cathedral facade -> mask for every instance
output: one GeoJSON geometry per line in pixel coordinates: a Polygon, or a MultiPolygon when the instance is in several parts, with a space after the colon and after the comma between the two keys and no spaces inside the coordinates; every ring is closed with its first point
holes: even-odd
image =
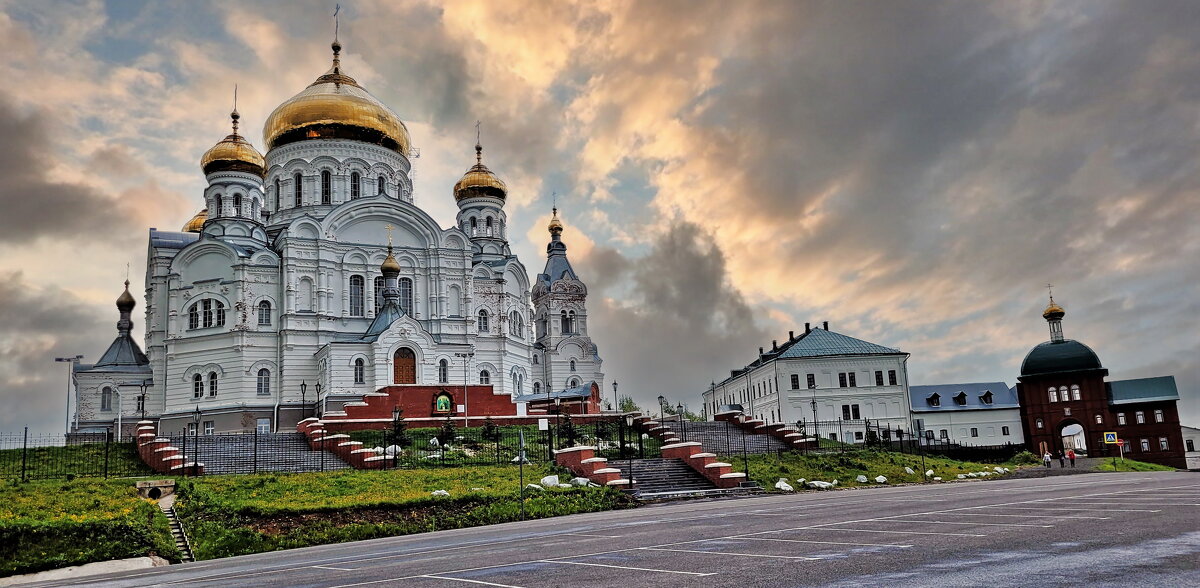
{"type": "Polygon", "coordinates": [[[459,208],[455,226],[443,228],[413,201],[411,137],[401,119],[341,69],[339,43],[333,43],[333,67],[271,113],[264,126],[265,157],[239,133],[239,114],[231,113],[233,132],[204,154],[200,164],[207,180],[203,210],[179,232],[150,229],[145,284],[145,354],[129,336],[134,299],[126,291],[118,302],[121,317],[117,339],[103,361],[77,367],[75,431],[112,430],[118,419],[157,418],[164,433],[198,428],[203,432],[285,430],[302,418],[324,414],[388,386],[490,386],[494,395],[516,400],[602,382],[601,360],[586,330],[586,288],[567,261],[561,222],[553,216],[546,269],[534,284],[508,244],[507,187],[483,162],[482,146],[475,145],[475,162],[451,190],[459,208]]]}

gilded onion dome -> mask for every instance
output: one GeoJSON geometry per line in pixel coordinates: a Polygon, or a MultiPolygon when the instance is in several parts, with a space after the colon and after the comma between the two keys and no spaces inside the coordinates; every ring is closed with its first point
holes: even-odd
{"type": "Polygon", "coordinates": [[[552,218],[548,225],[548,229],[552,236],[560,236],[563,230],[563,224],[557,216],[557,209],[555,206],[552,210],[552,218]]]}
{"type": "Polygon", "coordinates": [[[294,142],[310,139],[349,139],[378,144],[407,156],[411,151],[411,141],[407,128],[395,113],[360,86],[356,80],[342,72],[340,66],[340,44],[336,41],[332,44],[333,54],[333,67],[302,91],[277,107],[266,120],[263,133],[264,140],[267,150],[294,142]]]}
{"type": "Polygon", "coordinates": [[[469,169],[459,181],[454,185],[454,195],[457,202],[468,198],[479,197],[490,197],[505,200],[507,193],[507,188],[504,182],[500,179],[486,166],[482,162],[482,147],[477,142],[476,147],[477,163],[469,169]]]}
{"type": "Polygon", "coordinates": [[[238,123],[240,116],[235,108],[231,115],[233,132],[205,152],[200,161],[202,169],[206,175],[212,173],[222,171],[234,171],[251,173],[261,178],[265,176],[265,160],[262,154],[242,136],[238,132],[238,123]]]}
{"type": "Polygon", "coordinates": [[[200,233],[207,218],[207,209],[205,208],[200,211],[181,228],[182,232],[189,232],[200,233]]]}
{"type": "Polygon", "coordinates": [[[1065,310],[1053,300],[1051,295],[1050,301],[1043,313],[1043,318],[1047,320],[1056,319],[1062,319],[1065,315],[1065,310]]]}
{"type": "Polygon", "coordinates": [[[401,270],[401,266],[393,255],[392,246],[389,242],[388,249],[388,254],[381,266],[381,272],[386,276],[390,275],[394,276],[399,274],[401,270]]]}

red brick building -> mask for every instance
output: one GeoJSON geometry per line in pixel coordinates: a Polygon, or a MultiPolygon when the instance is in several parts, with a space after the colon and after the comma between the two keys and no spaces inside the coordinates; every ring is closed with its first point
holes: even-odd
{"type": "Polygon", "coordinates": [[[1035,346],[1027,355],[1023,363],[1017,387],[1023,431],[1030,450],[1040,455],[1047,451],[1054,453],[1072,448],[1078,453],[1094,456],[1117,455],[1117,446],[1103,442],[1105,432],[1115,432],[1125,443],[1125,455],[1133,459],[1181,468],[1186,467],[1184,446],[1177,407],[1178,393],[1173,376],[1116,381],[1105,381],[1108,373],[1095,352],[1084,343],[1064,338],[1061,325],[1065,312],[1052,298],[1043,315],[1050,327],[1051,340],[1035,346]]]}

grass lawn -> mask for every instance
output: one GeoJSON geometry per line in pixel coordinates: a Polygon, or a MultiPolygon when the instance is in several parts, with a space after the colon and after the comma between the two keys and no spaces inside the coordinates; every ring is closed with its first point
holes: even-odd
{"type": "MultiPolygon", "coordinates": [[[[794,453],[749,456],[749,478],[757,482],[767,491],[776,491],[774,485],[781,478],[787,478],[795,488],[794,481],[800,478],[830,482],[837,478],[839,486],[854,486],[877,485],[873,479],[881,474],[888,479],[888,483],[924,482],[923,471],[932,468],[934,475],[947,480],[954,479],[959,474],[992,470],[995,464],[988,464],[965,462],[936,457],[926,456],[923,470],[921,456],[870,450],[860,450],[841,454],[825,454],[809,455],[794,453]],[[866,475],[869,482],[863,485],[854,480],[859,475],[866,475]],[[915,474],[906,474],[905,467],[911,468],[915,474]]],[[[744,469],[742,456],[724,456],[721,460],[732,464],[734,472],[740,472],[744,469]]]]}
{"type": "MultiPolygon", "coordinates": [[[[186,480],[180,486],[176,508],[183,518],[198,560],[307,546],[500,523],[519,520],[523,503],[526,519],[635,507],[634,499],[610,488],[581,488],[527,491],[523,502],[519,497],[518,468],[514,466],[463,467],[442,469],[327,472],[323,473],[210,476],[186,480]],[[433,490],[446,490],[450,497],[431,497],[433,490]]],[[[525,484],[535,483],[548,473],[560,473],[544,466],[525,467],[525,484]]]]}
{"type": "Polygon", "coordinates": [[[1114,459],[1105,459],[1094,468],[1094,471],[1111,472],[1136,472],[1159,471],[1174,471],[1177,469],[1171,467],[1128,459],[1116,459],[1114,464],[1114,459]]]}
{"type": "Polygon", "coordinates": [[[26,450],[18,449],[0,450],[0,477],[8,479],[22,479],[31,480],[78,477],[116,477],[151,476],[154,472],[142,462],[133,443],[86,443],[53,447],[31,447],[26,450]]]}
{"type": "Polygon", "coordinates": [[[138,497],[133,480],[78,479],[71,481],[36,481],[24,483],[11,482],[0,485],[0,575],[20,574],[97,561],[143,556],[154,553],[177,562],[180,555],[173,544],[165,517],[153,503],[138,497]]]}

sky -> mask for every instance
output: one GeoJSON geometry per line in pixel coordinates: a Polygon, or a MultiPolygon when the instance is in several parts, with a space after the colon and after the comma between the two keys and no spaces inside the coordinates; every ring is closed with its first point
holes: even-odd
{"type": "MultiPolygon", "coordinates": [[[[1185,424],[1200,425],[1200,9],[1195,2],[1021,1],[983,2],[889,1],[776,2],[347,0],[340,3],[344,69],[406,121],[417,147],[414,200],[445,227],[454,225],[453,183],[474,163],[475,121],[481,121],[485,162],[507,182],[511,244],[532,274],[542,269],[551,202],[557,202],[572,263],[589,288],[589,326],[608,379],[647,407],[659,394],[699,409],[701,392],[808,322],[909,353],[912,384],[999,381],[1015,384],[1024,354],[1050,336],[1041,315],[1049,283],[1066,311],[1064,334],[1092,346],[1114,379],[1174,374],[1185,424]]],[[[244,134],[261,149],[265,116],[329,68],[333,1],[0,2],[0,231],[0,397],[0,431],[62,431],[67,371],[55,356],[98,357],[115,336],[116,300],[127,271],[137,290],[143,282],[148,227],[177,231],[202,205],[201,153],[226,135],[235,83],[244,134]]]]}

